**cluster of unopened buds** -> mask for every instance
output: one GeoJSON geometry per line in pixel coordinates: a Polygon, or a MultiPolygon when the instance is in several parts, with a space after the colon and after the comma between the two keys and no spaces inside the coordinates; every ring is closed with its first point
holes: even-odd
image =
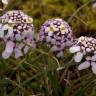
{"type": "MultiPolygon", "coordinates": [[[[60,18],[53,18],[44,22],[44,23],[41,27],[39,34],[38,32],[39,39],[38,39],[42,44],[45,43],[50,47],[50,51],[52,51],[58,59],[64,55],[64,52],[63,52],[66,48],[69,49],[69,52],[74,54],[74,61],[78,63],[80,62],[81,63],[78,67],[79,70],[85,69],[91,66],[92,68],[93,73],[95,73],[96,75],[96,39],[92,37],[90,37],[82,36],[78,38],[74,38],[72,30],[68,23],[60,18]]],[[[14,11],[9,11],[4,14],[4,15],[0,17],[0,39],[2,39],[3,40],[5,44],[5,48],[3,52],[2,51],[2,56],[4,59],[8,59],[12,54],[13,56],[14,54],[15,58],[20,58],[18,57],[22,56],[27,53],[30,47],[33,48],[37,47],[36,46],[34,38],[34,31],[33,20],[32,18],[21,11],[19,10],[12,10],[14,11]]],[[[2,0],[4,4],[5,4],[9,3],[7,1],[9,0],[2,0]]]]}

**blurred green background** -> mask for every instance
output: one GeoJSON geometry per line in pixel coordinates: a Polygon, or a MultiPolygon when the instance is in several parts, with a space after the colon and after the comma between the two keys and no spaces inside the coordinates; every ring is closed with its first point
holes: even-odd
{"type": "MultiPolygon", "coordinates": [[[[22,0],[22,4],[19,5],[19,9],[23,10],[28,14],[34,18],[34,25],[36,26],[37,30],[37,32],[40,28],[40,27],[44,21],[50,18],[59,17],[67,21],[68,21],[68,20],[73,13],[81,6],[91,0],[24,0],[24,1],[22,0]]],[[[77,37],[81,36],[82,35],[86,35],[90,36],[90,35],[96,36],[96,7],[93,8],[94,3],[95,2],[91,3],[86,6],[79,11],[75,16],[70,23],[71,28],[72,26],[73,31],[77,37]],[[90,33],[91,31],[91,34],[90,33]]]]}
{"type": "MultiPolygon", "coordinates": [[[[71,61],[72,56],[69,54],[67,50],[65,50],[64,54],[65,54],[63,58],[59,60],[58,59],[53,57],[52,54],[46,55],[47,50],[48,50],[45,45],[45,48],[44,45],[40,46],[37,47],[43,51],[34,51],[32,50],[25,56],[16,60],[12,57],[11,58],[7,60],[3,60],[1,56],[0,59],[0,96],[96,96],[96,77],[95,75],[91,73],[90,69],[85,70],[81,72],[78,72],[77,68],[77,64],[71,61]],[[65,69],[55,70],[58,68],[58,64],[64,68],[65,69]]],[[[90,1],[88,0],[12,0],[12,2],[5,11],[10,10],[21,10],[23,11],[34,19],[34,25],[36,30],[34,31],[39,32],[40,28],[41,25],[47,20],[51,18],[58,17],[59,17],[69,22],[70,26],[71,26],[74,33],[75,37],[86,36],[92,36],[96,38],[96,9],[95,0],[94,1],[89,3],[90,4],[85,4],[90,1]],[[84,7],[70,20],[70,17],[72,17],[73,13],[77,11],[77,9],[81,7],[83,5],[87,5],[84,7]]],[[[0,7],[2,8],[3,6],[1,2],[0,3],[0,7]]],[[[2,52],[2,48],[0,48],[0,52],[2,52]]]]}

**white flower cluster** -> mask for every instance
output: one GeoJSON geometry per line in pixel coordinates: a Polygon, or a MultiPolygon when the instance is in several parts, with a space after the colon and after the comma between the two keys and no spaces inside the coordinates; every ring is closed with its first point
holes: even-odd
{"type": "Polygon", "coordinates": [[[26,54],[28,51],[29,47],[27,45],[23,44],[26,43],[33,47],[33,48],[35,47],[35,43],[33,38],[34,30],[33,23],[33,19],[27,15],[22,12],[23,11],[17,10],[19,11],[14,10],[13,11],[9,11],[7,12],[2,16],[0,18],[1,23],[0,24],[0,38],[4,40],[2,41],[4,41],[6,45],[5,49],[2,54],[3,58],[6,59],[10,57],[13,52],[15,54],[15,58],[17,58],[24,55],[22,54],[26,54]],[[24,43],[22,43],[23,41],[24,43]]]}
{"type": "Polygon", "coordinates": [[[54,18],[50,19],[46,21],[45,22],[41,27],[40,33],[39,34],[39,38],[41,42],[45,42],[50,46],[50,50],[55,53],[57,57],[61,57],[63,55],[63,51],[65,48],[66,47],[70,47],[68,46],[72,45],[73,39],[73,34],[71,28],[66,21],[65,21],[60,18],[54,18]]]}
{"type": "Polygon", "coordinates": [[[90,66],[92,66],[92,70],[94,74],[95,73],[96,75],[96,39],[91,37],[85,37],[83,36],[81,37],[76,40],[77,42],[70,48],[70,52],[73,53],[75,53],[74,58],[75,62],[81,62],[82,59],[86,60],[85,61],[79,65],[78,69],[80,70],[88,68],[90,66]]]}

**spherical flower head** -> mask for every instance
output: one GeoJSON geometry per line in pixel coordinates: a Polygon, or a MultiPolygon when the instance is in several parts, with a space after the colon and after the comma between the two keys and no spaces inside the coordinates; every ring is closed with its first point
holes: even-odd
{"type": "Polygon", "coordinates": [[[88,68],[90,66],[92,66],[92,70],[94,74],[95,73],[96,75],[96,39],[91,37],[87,37],[81,36],[83,37],[78,38],[76,43],[70,48],[70,52],[73,53],[75,53],[74,58],[75,62],[81,62],[83,58],[85,61],[79,65],[78,69],[80,70],[88,68]]]}
{"type": "Polygon", "coordinates": [[[27,15],[22,12],[23,11],[17,10],[12,10],[14,11],[9,11],[4,14],[4,15],[0,17],[1,24],[0,25],[0,38],[4,40],[3,41],[7,44],[6,45],[4,52],[2,54],[3,58],[7,59],[8,58],[10,57],[13,52],[15,54],[15,58],[17,58],[21,56],[23,56],[23,54],[27,53],[27,52],[29,48],[26,44],[28,44],[34,48],[35,47],[35,43],[33,39],[34,29],[33,23],[33,19],[27,15]],[[23,42],[25,43],[22,43],[23,42]]]}
{"type": "Polygon", "coordinates": [[[51,51],[57,53],[57,57],[59,57],[63,55],[63,49],[64,51],[65,47],[68,47],[72,44],[73,40],[73,34],[71,29],[67,22],[59,18],[52,18],[54,19],[50,19],[45,22],[41,27],[41,29],[39,35],[39,39],[41,42],[45,42],[51,47],[51,51]]]}

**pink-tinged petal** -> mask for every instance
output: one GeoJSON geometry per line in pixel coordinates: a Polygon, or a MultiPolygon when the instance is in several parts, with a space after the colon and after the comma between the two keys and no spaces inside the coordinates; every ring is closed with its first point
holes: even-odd
{"type": "Polygon", "coordinates": [[[14,50],[15,54],[15,58],[20,58],[18,57],[23,56],[23,55],[22,51],[18,48],[15,48],[14,50]]]}
{"type": "Polygon", "coordinates": [[[80,46],[74,46],[72,47],[68,50],[72,53],[74,53],[80,51],[80,46]]]}
{"type": "Polygon", "coordinates": [[[90,62],[86,61],[82,63],[78,66],[78,70],[82,70],[90,67],[90,62]]]}
{"type": "Polygon", "coordinates": [[[5,48],[4,53],[3,51],[2,56],[4,59],[8,59],[12,53],[13,52],[13,48],[15,44],[11,41],[8,41],[5,48]]]}
{"type": "Polygon", "coordinates": [[[63,51],[60,51],[56,56],[59,58],[63,56],[63,54],[64,56],[63,51]]]}
{"type": "Polygon", "coordinates": [[[96,62],[92,62],[91,64],[92,66],[92,70],[95,75],[96,73],[96,62]]]}
{"type": "Polygon", "coordinates": [[[75,62],[80,62],[81,61],[83,57],[83,53],[81,52],[79,52],[75,54],[74,57],[75,62]]]}

